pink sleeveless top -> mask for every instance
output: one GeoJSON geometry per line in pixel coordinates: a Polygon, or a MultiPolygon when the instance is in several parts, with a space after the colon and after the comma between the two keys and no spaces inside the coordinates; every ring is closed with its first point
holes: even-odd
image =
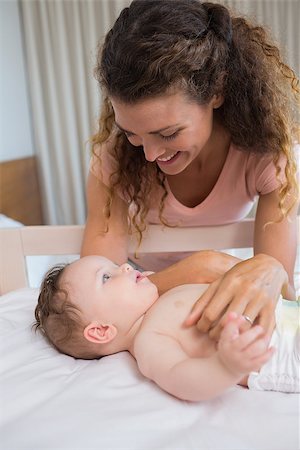
{"type": "MultiPolygon", "coordinates": [[[[246,217],[252,208],[254,203],[258,196],[270,193],[280,186],[280,182],[285,180],[283,170],[281,170],[280,180],[276,176],[276,169],[272,160],[272,155],[265,156],[240,150],[231,144],[224,166],[214,187],[210,193],[200,204],[191,208],[183,205],[174,196],[166,182],[168,194],[165,200],[165,206],[163,212],[163,216],[169,224],[183,227],[196,226],[205,226],[225,224],[240,221],[246,217]]],[[[137,259],[131,257],[134,261],[146,270],[158,271],[188,254],[168,253],[147,255],[139,254],[137,259]]],[[[109,184],[109,176],[113,169],[114,163],[113,158],[107,153],[101,156],[101,168],[95,157],[91,159],[91,171],[98,177],[101,170],[104,184],[109,184]]],[[[157,207],[151,206],[147,216],[147,223],[152,224],[160,224],[157,207]]],[[[281,169],[285,167],[285,161],[283,157],[280,162],[281,169]]],[[[153,205],[158,205],[159,201],[154,199],[153,205]]],[[[117,193],[124,199],[122,192],[117,193]]]]}

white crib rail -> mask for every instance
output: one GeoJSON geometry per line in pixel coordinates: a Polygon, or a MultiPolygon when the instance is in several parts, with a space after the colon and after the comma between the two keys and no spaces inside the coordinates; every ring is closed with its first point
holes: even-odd
{"type": "MultiPolygon", "coordinates": [[[[28,285],[25,257],[32,255],[60,255],[79,254],[83,233],[83,226],[31,226],[27,227],[0,229],[0,242],[1,246],[0,257],[0,290],[2,294],[28,285]]],[[[249,219],[239,223],[219,226],[179,228],[170,228],[157,225],[151,225],[139,248],[139,252],[149,253],[158,252],[185,251],[195,251],[203,249],[219,249],[248,247],[252,247],[254,224],[253,220],[249,219]]],[[[133,252],[138,247],[134,236],[130,239],[129,251],[133,252]]]]}

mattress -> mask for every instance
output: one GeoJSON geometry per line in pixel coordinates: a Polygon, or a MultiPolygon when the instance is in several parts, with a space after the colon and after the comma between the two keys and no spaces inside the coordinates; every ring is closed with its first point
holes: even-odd
{"type": "Polygon", "coordinates": [[[32,331],[33,313],[37,300],[38,290],[31,288],[26,288],[0,296],[0,353],[1,357],[0,376],[0,450],[7,450],[86,450],[90,449],[147,450],[168,449],[176,450],[295,450],[299,448],[299,395],[274,392],[256,392],[237,386],[233,387],[212,401],[193,403],[179,400],[166,393],[139,373],[134,359],[126,352],[91,361],[76,360],[68,356],[60,354],[47,343],[41,335],[32,331]]]}

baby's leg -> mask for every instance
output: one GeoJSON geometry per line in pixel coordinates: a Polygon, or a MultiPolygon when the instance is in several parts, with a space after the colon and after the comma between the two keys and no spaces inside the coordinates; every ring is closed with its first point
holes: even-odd
{"type": "Polygon", "coordinates": [[[247,376],[244,376],[242,380],[240,380],[238,384],[244,387],[248,387],[248,381],[249,375],[245,375],[247,376]]]}

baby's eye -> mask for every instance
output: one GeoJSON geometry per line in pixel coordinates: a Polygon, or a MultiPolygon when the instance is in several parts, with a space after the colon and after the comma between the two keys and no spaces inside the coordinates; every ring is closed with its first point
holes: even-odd
{"type": "Polygon", "coordinates": [[[102,279],[103,284],[107,282],[111,277],[111,274],[107,273],[104,273],[102,279]]]}

